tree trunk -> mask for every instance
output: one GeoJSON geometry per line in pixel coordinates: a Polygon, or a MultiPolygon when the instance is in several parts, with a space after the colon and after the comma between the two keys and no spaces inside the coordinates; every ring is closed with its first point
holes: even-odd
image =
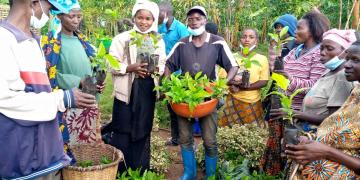
{"type": "Polygon", "coordinates": [[[353,16],[354,18],[352,22],[352,29],[357,29],[357,28],[359,21],[359,0],[354,0],[354,7],[353,16]]]}
{"type": "Polygon", "coordinates": [[[342,7],[343,3],[342,0],[340,0],[339,5],[339,25],[338,29],[341,29],[342,25],[342,9],[343,11],[342,7]]]}

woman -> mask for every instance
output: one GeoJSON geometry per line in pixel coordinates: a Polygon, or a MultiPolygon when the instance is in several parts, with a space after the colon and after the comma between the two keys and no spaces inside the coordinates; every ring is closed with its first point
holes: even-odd
{"type": "MultiPolygon", "coordinates": [[[[312,87],[325,71],[326,70],[320,59],[320,45],[323,33],[330,29],[330,23],[327,17],[317,11],[312,11],[303,16],[302,19],[298,21],[296,35],[295,34],[296,42],[300,44],[300,45],[289,52],[289,53],[284,59],[284,70],[275,72],[280,73],[287,77],[290,81],[290,84],[287,90],[287,94],[291,94],[298,89],[312,87]]],[[[285,163],[281,155],[281,146],[280,142],[282,137],[283,125],[283,121],[277,120],[273,120],[271,116],[268,123],[269,127],[269,138],[267,144],[267,148],[260,163],[263,170],[270,175],[275,175],[280,173],[283,168],[285,163]]],[[[301,110],[303,99],[306,93],[300,93],[293,99],[292,108],[295,110],[301,110]]]]}
{"type": "MultiPolygon", "coordinates": [[[[90,59],[95,55],[94,50],[90,44],[78,30],[79,25],[82,18],[82,13],[78,1],[69,1],[61,1],[63,9],[55,12],[56,16],[52,23],[60,22],[61,31],[55,30],[42,37],[42,48],[46,57],[48,74],[50,81],[53,90],[60,89],[68,90],[77,87],[81,87],[85,77],[93,74],[90,59]],[[68,12],[62,11],[64,10],[68,10],[68,12]]],[[[65,145],[64,147],[66,151],[69,145],[86,143],[101,142],[100,131],[99,111],[98,107],[81,109],[75,108],[68,109],[63,115],[59,114],[58,118],[60,123],[60,129],[63,135],[65,145]]],[[[97,86],[99,92],[103,90],[104,85],[97,86]]]]}
{"type": "MultiPolygon", "coordinates": [[[[256,48],[258,41],[258,34],[256,30],[252,29],[245,29],[243,32],[240,40],[241,44],[241,48],[240,52],[235,54],[237,61],[240,66],[243,65],[242,58],[250,58],[250,60],[259,62],[256,64],[252,63],[251,67],[248,70],[250,74],[249,86],[247,87],[243,85],[235,86],[230,87],[231,93],[227,97],[225,103],[224,115],[220,118],[219,125],[222,126],[230,126],[236,123],[241,124],[252,123],[256,123],[260,127],[265,127],[265,123],[263,119],[263,115],[260,91],[260,89],[266,85],[269,79],[269,64],[267,58],[264,56],[256,53],[254,50],[256,48]],[[250,51],[247,55],[243,48],[249,48],[250,51]]],[[[237,77],[238,81],[241,82],[241,77],[237,77]]]]}
{"type": "MultiPolygon", "coordinates": [[[[322,75],[320,79],[319,79],[305,96],[303,103],[302,111],[294,111],[294,118],[299,120],[298,124],[301,124],[301,128],[305,131],[316,130],[316,128],[323,120],[341,107],[351,93],[353,86],[351,82],[346,81],[344,73],[344,67],[345,61],[343,59],[345,55],[345,50],[350,47],[352,43],[356,41],[354,30],[343,30],[333,29],[324,33],[322,42],[320,49],[321,61],[327,69],[326,73],[322,75]]],[[[275,108],[272,112],[272,117],[276,116],[281,117],[284,115],[284,111],[275,108]]]]}
{"type": "MultiPolygon", "coordinates": [[[[360,103],[359,99],[360,93],[360,86],[357,85],[352,92],[350,96],[341,108],[322,122],[318,129],[316,141],[304,140],[298,145],[287,145],[286,154],[292,159],[305,166],[301,171],[300,178],[311,179],[360,179],[360,146],[359,142],[360,136],[360,122],[359,111],[360,103]]],[[[356,41],[347,51],[345,69],[345,76],[348,81],[360,81],[360,41],[356,41]]]]}
{"type": "MultiPolygon", "coordinates": [[[[158,68],[160,75],[164,71],[166,55],[164,42],[157,33],[157,29],[159,9],[156,3],[148,1],[138,1],[134,6],[132,12],[132,17],[135,23],[133,30],[124,32],[116,36],[113,40],[110,49],[110,54],[114,56],[121,64],[121,70],[112,70],[113,79],[115,94],[113,109],[113,117],[112,123],[113,135],[110,144],[121,150],[124,154],[126,166],[135,169],[141,168],[142,171],[150,168],[150,135],[153,122],[156,94],[153,90],[155,85],[153,76],[147,70],[147,64],[137,62],[137,57],[143,52],[159,55],[159,64],[158,68]],[[143,38],[140,44],[134,42],[139,36],[143,38]],[[153,40],[151,34],[156,36],[157,40],[153,40]]],[[[120,173],[126,170],[124,164],[120,164],[119,169],[120,173]]]]}

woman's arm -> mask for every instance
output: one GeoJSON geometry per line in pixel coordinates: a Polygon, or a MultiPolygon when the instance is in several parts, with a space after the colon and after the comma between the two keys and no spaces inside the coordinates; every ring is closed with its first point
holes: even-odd
{"type": "Polygon", "coordinates": [[[267,84],[268,80],[260,80],[256,82],[249,85],[251,86],[247,87],[244,87],[240,85],[240,89],[243,90],[259,90],[261,88],[265,87],[267,84]]]}
{"type": "Polygon", "coordinates": [[[323,121],[326,118],[334,112],[338,110],[341,107],[328,107],[329,111],[329,114],[325,115],[317,115],[300,111],[294,111],[294,117],[303,121],[305,121],[316,125],[320,125],[323,121]]]}
{"type": "Polygon", "coordinates": [[[289,158],[293,159],[299,163],[304,165],[317,160],[325,159],[333,161],[342,164],[348,168],[352,170],[357,174],[360,174],[360,159],[350,156],[335,148],[331,147],[319,142],[313,141],[309,142],[311,143],[296,145],[286,145],[287,149],[285,152],[289,157],[289,158]]]}

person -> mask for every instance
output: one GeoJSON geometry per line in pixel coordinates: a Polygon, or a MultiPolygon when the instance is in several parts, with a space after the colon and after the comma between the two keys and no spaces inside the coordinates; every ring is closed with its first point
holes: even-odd
{"type": "MultiPolygon", "coordinates": [[[[294,38],[295,36],[297,21],[296,17],[290,14],[285,14],[281,16],[274,22],[273,28],[274,27],[276,33],[279,34],[283,28],[287,26],[288,27],[288,31],[286,35],[283,38],[293,37],[294,38]]],[[[296,39],[293,39],[283,44],[282,47],[280,54],[276,54],[276,50],[275,47],[277,42],[271,41],[268,52],[269,52],[269,56],[270,70],[273,71],[274,67],[274,63],[277,56],[284,57],[293,49],[298,45],[295,40],[296,39]]]]}
{"type": "MultiPolygon", "coordinates": [[[[113,137],[109,143],[123,152],[127,166],[133,169],[141,168],[142,172],[150,168],[150,138],[154,115],[156,96],[154,89],[157,78],[153,78],[155,75],[150,75],[146,68],[148,64],[137,61],[141,54],[147,53],[159,56],[158,65],[159,74],[163,74],[165,67],[166,54],[165,53],[165,44],[161,37],[157,32],[159,9],[156,3],[147,0],[136,2],[132,10],[132,17],[134,21],[134,29],[124,32],[114,37],[110,50],[110,54],[116,58],[121,63],[120,70],[112,70],[114,88],[115,92],[112,121],[113,137]],[[140,45],[132,44],[139,35],[143,39],[140,45]],[[152,39],[153,36],[159,40],[152,39]]],[[[120,172],[125,171],[125,164],[121,163],[119,167],[120,172]]]]}
{"type": "MultiPolygon", "coordinates": [[[[207,20],[207,14],[205,8],[200,6],[193,6],[187,13],[188,29],[191,35],[188,37],[181,39],[174,47],[169,54],[166,63],[165,74],[168,78],[171,73],[181,68],[183,74],[188,72],[193,76],[200,71],[211,80],[216,80],[215,67],[218,63],[221,67],[225,68],[228,73],[227,79],[229,84],[233,84],[232,80],[238,69],[236,62],[231,53],[230,49],[223,38],[206,32],[205,27],[207,20]]],[[[217,159],[217,148],[216,137],[217,125],[216,110],[209,115],[199,118],[201,129],[202,137],[204,141],[205,153],[205,157],[206,179],[215,174],[217,159]]],[[[178,116],[181,151],[184,168],[184,172],[181,179],[196,179],[196,163],[193,145],[193,138],[192,131],[194,120],[178,116]]]]}
{"type": "MultiPolygon", "coordinates": [[[[330,22],[326,16],[317,11],[311,11],[303,16],[298,22],[295,39],[300,45],[290,51],[288,55],[284,57],[284,70],[276,70],[275,72],[282,74],[290,80],[290,83],[286,93],[291,94],[298,89],[312,87],[325,71],[326,70],[320,59],[320,45],[323,33],[330,29],[330,22]]],[[[272,120],[271,116],[268,122],[269,126],[269,136],[264,154],[260,162],[260,167],[266,174],[273,175],[279,174],[285,165],[285,160],[281,155],[282,149],[281,143],[284,121],[276,120],[272,120]]],[[[293,98],[292,109],[299,111],[301,110],[303,101],[306,91],[304,91],[293,98]]]]}
{"type": "MultiPolygon", "coordinates": [[[[254,29],[246,29],[241,33],[240,44],[240,51],[234,55],[237,59],[237,63],[242,67],[244,63],[242,61],[243,58],[250,58],[250,60],[259,62],[256,64],[252,64],[250,68],[247,69],[250,75],[249,84],[248,86],[242,84],[230,86],[231,93],[226,97],[225,104],[224,112],[222,116],[219,121],[219,126],[231,126],[235,124],[244,124],[253,123],[262,128],[267,127],[263,118],[263,110],[261,100],[261,96],[260,89],[265,86],[266,86],[269,79],[269,63],[266,57],[262,55],[255,52],[259,37],[257,31],[254,29]],[[250,48],[248,54],[245,54],[244,48],[250,48]]],[[[239,79],[241,82],[241,76],[237,75],[239,79]]]]}
{"type": "MultiPolygon", "coordinates": [[[[340,109],[325,119],[320,125],[317,132],[317,136],[316,140],[309,140],[303,137],[302,137],[299,145],[289,145],[288,143],[285,153],[292,159],[304,166],[299,172],[298,177],[305,179],[360,179],[360,148],[359,139],[360,139],[359,106],[360,86],[357,84],[349,97],[340,109]]],[[[360,81],[360,68],[359,64],[360,60],[360,41],[358,40],[346,51],[345,76],[348,81],[360,81]]]]}
{"type": "MultiPolygon", "coordinates": [[[[343,30],[333,29],[324,33],[322,42],[320,48],[321,61],[327,69],[327,70],[308,92],[305,97],[303,103],[302,111],[294,111],[294,118],[298,119],[297,123],[303,131],[316,131],[317,126],[327,117],[339,109],[349,96],[353,88],[353,83],[346,80],[344,73],[344,67],[345,61],[343,60],[345,56],[345,50],[349,48],[352,43],[356,41],[355,30],[343,30]]],[[[280,109],[274,109],[272,112],[272,116],[282,117],[285,113],[280,109]]]]}
{"type": "Polygon", "coordinates": [[[70,163],[70,158],[63,152],[63,143],[57,122],[55,118],[58,111],[64,112],[66,108],[75,107],[95,107],[95,96],[83,93],[79,89],[75,88],[69,90],[59,90],[52,92],[46,70],[45,60],[39,44],[39,38],[30,32],[30,27],[40,28],[46,25],[48,18],[50,9],[61,8],[54,0],[47,1],[31,0],[10,0],[10,13],[5,20],[0,22],[0,64],[0,139],[0,177],[6,179],[41,179],[45,178],[60,179],[59,175],[55,177],[56,172],[70,163]]]}
{"type": "MultiPolygon", "coordinates": [[[[95,56],[95,51],[93,48],[83,35],[78,30],[82,18],[82,14],[79,2],[75,0],[60,1],[59,3],[64,9],[68,10],[68,13],[60,10],[52,13],[55,15],[53,22],[52,23],[60,22],[61,32],[51,31],[46,35],[42,36],[42,40],[41,42],[47,64],[48,74],[52,89],[62,89],[67,90],[76,87],[84,87],[85,76],[92,76],[93,74],[90,59],[95,56]]],[[[74,108],[69,109],[63,114],[61,113],[59,118],[60,128],[63,134],[66,151],[69,147],[68,145],[99,142],[100,138],[99,129],[100,131],[99,112],[98,107],[93,107],[91,108],[82,108],[84,109],[74,108]]],[[[97,85],[99,93],[103,90],[105,84],[97,85]]]]}
{"type": "MultiPolygon", "coordinates": [[[[189,34],[185,25],[176,19],[173,15],[173,8],[171,2],[167,0],[163,0],[158,4],[159,6],[160,11],[159,20],[159,27],[158,31],[162,36],[163,39],[165,43],[166,51],[166,55],[168,55],[171,50],[178,41],[183,38],[188,36],[189,34]]],[[[168,103],[167,107],[170,115],[171,137],[166,143],[166,145],[178,146],[179,133],[179,130],[177,116],[168,103]]]]}

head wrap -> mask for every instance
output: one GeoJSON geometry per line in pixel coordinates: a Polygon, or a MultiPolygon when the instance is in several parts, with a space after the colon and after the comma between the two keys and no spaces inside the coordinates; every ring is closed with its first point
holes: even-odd
{"type": "Polygon", "coordinates": [[[276,28],[277,24],[280,24],[285,27],[286,26],[288,26],[289,27],[288,32],[289,35],[293,37],[295,37],[296,28],[297,24],[297,20],[295,16],[288,14],[284,14],[286,15],[281,16],[276,20],[274,24],[274,28],[276,28]]]}
{"type": "Polygon", "coordinates": [[[147,34],[145,33],[153,32],[157,32],[158,30],[158,24],[159,8],[157,4],[153,2],[146,0],[138,0],[135,4],[132,10],[132,17],[134,18],[136,14],[139,10],[148,10],[153,15],[154,21],[152,25],[147,31],[143,32],[134,24],[134,30],[140,33],[147,34]]]}
{"type": "Polygon", "coordinates": [[[347,30],[331,29],[323,34],[323,40],[327,39],[330,40],[335,41],[333,42],[337,43],[343,47],[345,48],[343,49],[348,49],[351,45],[351,44],[355,42],[356,40],[355,30],[347,30]]]}

